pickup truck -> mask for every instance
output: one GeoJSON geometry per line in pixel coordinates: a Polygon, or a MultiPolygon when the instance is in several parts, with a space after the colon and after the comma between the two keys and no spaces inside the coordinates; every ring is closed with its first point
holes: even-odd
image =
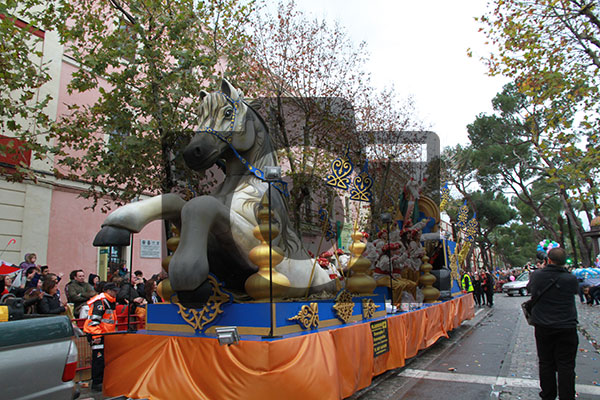
{"type": "MultiPolygon", "coordinates": [[[[46,400],[71,399],[77,398],[79,394],[76,389],[74,380],[78,359],[77,348],[74,340],[74,332],[70,320],[65,316],[56,316],[33,318],[15,319],[14,315],[6,304],[0,304],[0,375],[1,379],[0,392],[0,400],[27,400],[42,399],[46,400]]],[[[15,317],[20,318],[22,314],[15,317]]]]}

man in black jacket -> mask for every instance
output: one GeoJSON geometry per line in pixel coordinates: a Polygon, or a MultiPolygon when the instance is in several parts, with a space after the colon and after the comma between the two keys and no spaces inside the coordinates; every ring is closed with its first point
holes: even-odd
{"type": "Polygon", "coordinates": [[[543,268],[532,273],[527,287],[533,299],[540,297],[532,311],[532,321],[535,327],[535,335],[539,362],[540,396],[544,400],[557,398],[557,384],[556,375],[558,372],[558,394],[560,400],[575,400],[575,361],[578,347],[577,316],[575,297],[578,293],[578,283],[576,277],[567,271],[564,267],[566,260],[566,251],[561,248],[554,248],[548,252],[548,264],[543,268]],[[549,287],[547,291],[540,296],[543,291],[549,287]]]}

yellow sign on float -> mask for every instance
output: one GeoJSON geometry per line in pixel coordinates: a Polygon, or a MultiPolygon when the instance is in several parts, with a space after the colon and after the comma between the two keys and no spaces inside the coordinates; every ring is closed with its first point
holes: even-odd
{"type": "Polygon", "coordinates": [[[373,340],[374,358],[389,351],[388,322],[386,318],[382,320],[373,322],[370,324],[373,340]]]}

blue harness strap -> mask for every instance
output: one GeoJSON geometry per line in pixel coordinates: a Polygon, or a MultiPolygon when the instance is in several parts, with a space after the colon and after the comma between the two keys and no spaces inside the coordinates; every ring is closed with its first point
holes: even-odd
{"type": "Polygon", "coordinates": [[[224,96],[232,105],[234,109],[233,116],[229,128],[229,134],[225,136],[213,129],[209,127],[196,131],[196,133],[209,133],[215,136],[219,139],[227,144],[237,158],[246,168],[250,172],[257,178],[268,183],[286,197],[290,196],[289,195],[286,182],[282,180],[266,181],[264,177],[264,172],[259,168],[255,167],[243,157],[239,153],[232,144],[233,138],[233,131],[240,101],[242,100],[235,101],[223,92],[217,92],[224,96]]]}

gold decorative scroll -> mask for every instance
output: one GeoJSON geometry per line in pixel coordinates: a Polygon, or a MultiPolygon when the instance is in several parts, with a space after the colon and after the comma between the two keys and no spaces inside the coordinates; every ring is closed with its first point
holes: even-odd
{"type": "Polygon", "coordinates": [[[455,280],[459,280],[460,278],[458,271],[457,259],[457,255],[455,253],[450,256],[449,264],[451,272],[451,278],[455,280]]]}
{"type": "Polygon", "coordinates": [[[305,329],[317,328],[319,323],[318,308],[318,303],[314,302],[309,305],[303,305],[297,315],[287,319],[290,321],[296,321],[305,329]]]}
{"type": "Polygon", "coordinates": [[[179,308],[178,312],[187,324],[188,323],[196,331],[203,331],[206,325],[212,322],[219,314],[223,313],[222,305],[230,301],[230,295],[220,289],[220,285],[212,275],[208,275],[208,280],[212,287],[212,293],[203,309],[186,308],[179,303],[175,303],[179,308]]]}
{"type": "Polygon", "coordinates": [[[354,166],[350,160],[349,153],[349,149],[347,149],[345,155],[337,158],[332,162],[331,167],[331,172],[333,173],[327,175],[325,183],[330,186],[340,189],[344,190],[348,190],[351,182],[350,176],[354,170],[354,166]]]}
{"type": "Polygon", "coordinates": [[[363,319],[368,319],[372,318],[377,308],[381,307],[380,306],[375,304],[373,300],[364,298],[362,300],[362,311],[363,319]]]}
{"type": "Polygon", "coordinates": [[[351,294],[345,290],[343,290],[337,295],[335,303],[333,307],[336,312],[336,316],[345,323],[348,323],[353,315],[354,305],[351,294]]]}
{"type": "Polygon", "coordinates": [[[471,246],[471,242],[465,242],[459,252],[458,257],[459,264],[462,266],[466,260],[467,257],[471,246]]]}

